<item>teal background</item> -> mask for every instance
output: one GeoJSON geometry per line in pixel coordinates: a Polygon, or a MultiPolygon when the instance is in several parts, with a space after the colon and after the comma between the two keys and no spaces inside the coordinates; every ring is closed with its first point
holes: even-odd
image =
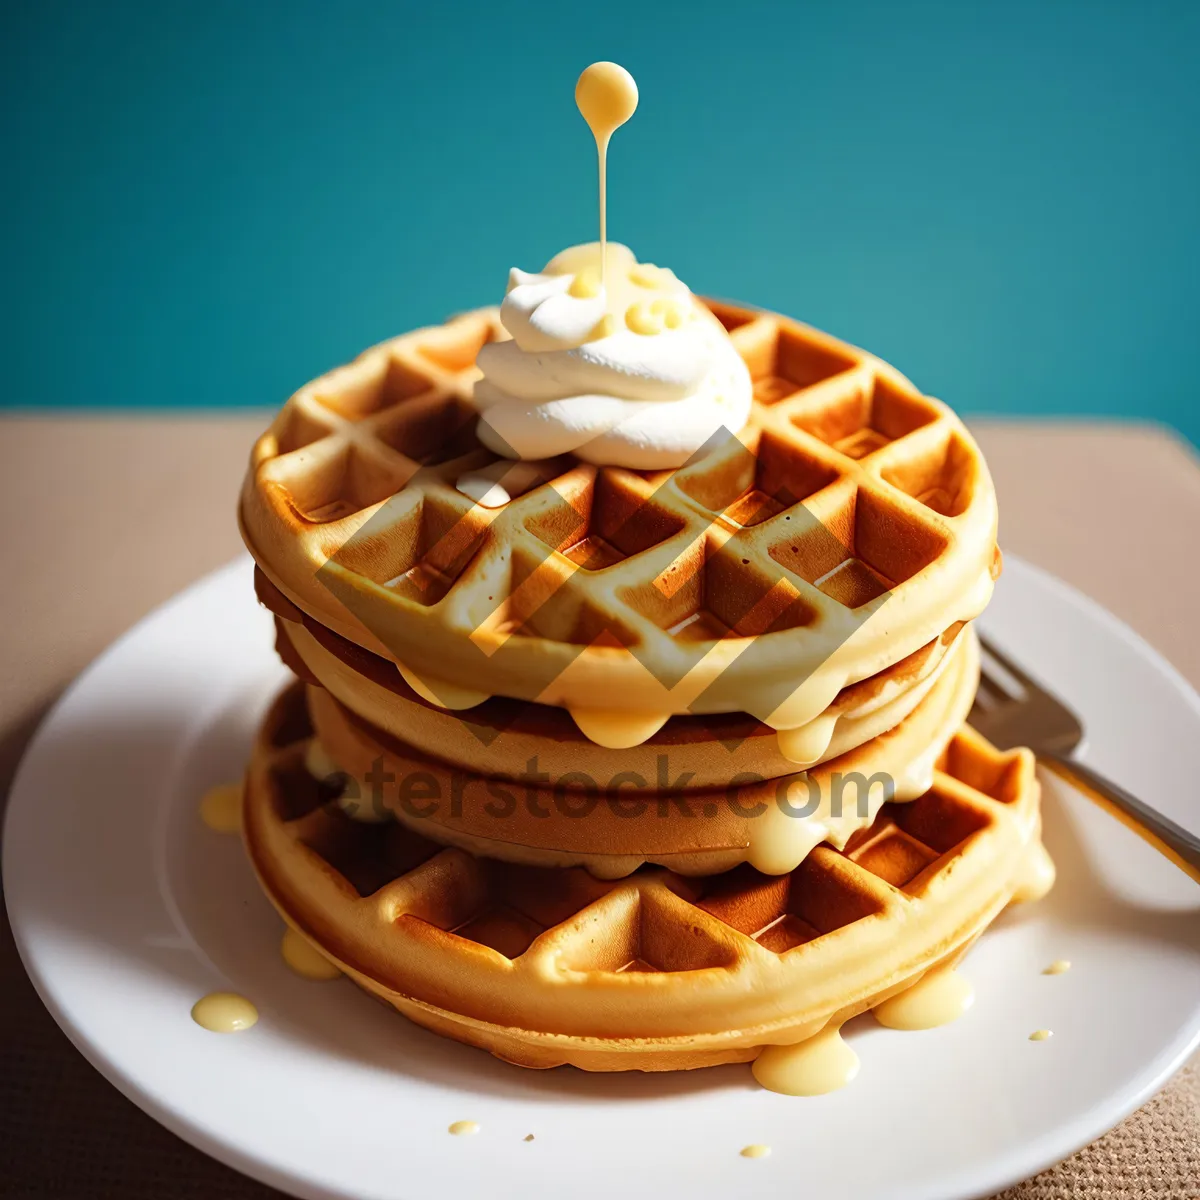
{"type": "Polygon", "coordinates": [[[1196,382],[1200,272],[1200,2],[816,3],[407,4],[314,2],[4,3],[2,250],[3,406],[276,406],[300,383],[378,339],[501,296],[509,265],[535,269],[562,246],[595,237],[594,150],[571,99],[578,70],[600,57],[625,63],[641,84],[642,108],[612,144],[609,230],[644,258],[670,265],[697,290],[785,310],[879,353],[964,412],[1120,414],[1169,422],[1200,444],[1200,397],[1196,382]]]}

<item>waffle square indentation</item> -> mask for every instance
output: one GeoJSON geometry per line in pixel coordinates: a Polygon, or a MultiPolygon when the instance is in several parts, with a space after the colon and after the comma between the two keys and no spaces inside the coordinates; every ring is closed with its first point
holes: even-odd
{"type": "Polygon", "coordinates": [[[379,503],[396,493],[406,483],[407,475],[403,469],[354,444],[344,444],[328,453],[321,453],[326,443],[311,450],[301,450],[290,456],[275,459],[270,465],[273,475],[289,493],[292,505],[306,520],[314,524],[329,523],[379,503]]]}
{"type": "Polygon", "coordinates": [[[885,378],[876,377],[869,387],[857,388],[835,396],[815,398],[810,404],[801,404],[791,418],[795,425],[850,458],[861,459],[935,420],[938,411],[918,393],[907,393],[885,378]]]}
{"type": "Polygon", "coordinates": [[[753,443],[748,445],[733,437],[700,462],[677,473],[675,483],[686,495],[709,511],[720,515],[728,524],[738,527],[752,527],[798,504],[837,479],[837,471],[804,449],[767,430],[753,443]]]}
{"type": "Polygon", "coordinates": [[[878,599],[934,562],[948,545],[944,534],[919,522],[906,511],[876,492],[862,489],[848,496],[820,521],[802,506],[780,520],[788,534],[768,548],[773,559],[849,609],[855,609],[878,599]]]}
{"type": "Polygon", "coordinates": [[[1011,803],[1018,799],[1020,794],[1021,765],[1019,759],[1011,755],[983,754],[962,737],[954,737],[939,763],[939,769],[976,791],[1002,803],[1011,803]]]}
{"type": "Polygon", "coordinates": [[[838,866],[836,853],[819,847],[789,876],[767,876],[745,864],[722,876],[713,877],[709,890],[696,902],[698,907],[777,954],[783,954],[858,920],[878,914],[882,910],[875,898],[855,889],[851,878],[838,866]]]}
{"type": "Polygon", "coordinates": [[[552,550],[562,554],[578,568],[598,572],[663,543],[684,529],[684,521],[635,486],[626,473],[602,468],[594,471],[584,470],[561,478],[547,491],[540,511],[526,519],[525,528],[552,550]]]}
{"type": "Polygon", "coordinates": [[[375,427],[375,433],[384,443],[413,461],[425,466],[443,463],[482,448],[475,435],[477,415],[472,407],[463,400],[454,396],[432,395],[414,400],[398,408],[375,427]]]}
{"type": "Polygon", "coordinates": [[[755,637],[767,633],[810,625],[815,612],[791,581],[776,572],[765,571],[744,554],[738,538],[722,539],[709,534],[688,547],[660,576],[648,584],[621,592],[622,599],[681,642],[706,643],[726,637],[755,637]]]}
{"type": "Polygon", "coordinates": [[[970,501],[978,469],[978,459],[958,431],[947,431],[946,435],[933,445],[922,448],[897,463],[886,466],[881,473],[885,480],[943,516],[954,517],[962,514],[970,501]]]}
{"type": "Polygon", "coordinates": [[[305,817],[301,841],[322,859],[362,896],[372,895],[385,885],[413,870],[439,853],[442,848],[394,820],[370,823],[350,818],[332,803],[305,817]]]}
{"type": "Polygon", "coordinates": [[[886,818],[893,822],[909,836],[918,840],[937,855],[946,853],[989,824],[986,813],[945,792],[936,784],[917,800],[885,806],[886,818]]]}
{"type": "Polygon", "coordinates": [[[451,931],[458,936],[490,947],[506,957],[512,959],[519,957],[540,933],[545,932],[545,927],[511,907],[500,905],[483,913],[461,926],[451,931]]]}
{"type": "Polygon", "coordinates": [[[824,575],[813,581],[819,590],[848,608],[855,609],[876,599],[889,590],[889,583],[860,559],[851,557],[844,560],[824,575]]]}
{"type": "Polygon", "coordinates": [[[348,540],[335,556],[338,565],[361,575],[418,604],[430,606],[443,599],[486,540],[486,521],[473,511],[464,497],[461,506],[439,493],[414,493],[398,496],[393,503],[385,506],[348,540]]]}
{"type": "Polygon", "coordinates": [[[430,865],[441,868],[427,873],[420,902],[401,919],[424,921],[452,935],[488,947],[510,959],[520,957],[543,931],[568,923],[578,913],[610,891],[614,884],[596,880],[583,870],[535,868],[471,858],[455,852],[430,865]]]}
{"type": "Polygon", "coordinates": [[[433,378],[396,357],[380,354],[367,361],[351,364],[316,382],[307,391],[316,402],[350,421],[358,421],[429,391],[435,386],[433,378]]]}
{"type": "Polygon", "coordinates": [[[466,317],[443,326],[426,330],[417,345],[417,353],[443,370],[452,373],[459,373],[473,370],[478,351],[495,338],[495,331],[490,322],[481,317],[466,317]]]}
{"type": "Polygon", "coordinates": [[[877,821],[870,834],[863,842],[847,849],[847,857],[874,875],[895,887],[902,888],[939,857],[936,852],[888,820],[877,821]]]}
{"type": "Polygon", "coordinates": [[[335,427],[331,415],[322,412],[321,407],[294,400],[283,411],[277,435],[276,454],[283,455],[304,447],[330,434],[335,427]]]}
{"type": "Polygon", "coordinates": [[[823,339],[800,330],[782,326],[770,342],[754,348],[748,359],[753,381],[755,401],[769,407],[858,366],[857,360],[847,351],[836,348],[823,339]]]}
{"type": "Polygon", "coordinates": [[[678,972],[730,965],[733,959],[730,948],[699,923],[689,924],[677,905],[656,892],[619,892],[597,908],[595,928],[585,925],[561,952],[562,964],[572,970],[609,973],[641,973],[678,972]]]}

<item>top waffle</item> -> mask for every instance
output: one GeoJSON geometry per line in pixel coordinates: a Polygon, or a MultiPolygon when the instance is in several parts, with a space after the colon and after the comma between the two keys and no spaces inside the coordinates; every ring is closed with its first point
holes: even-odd
{"type": "Polygon", "coordinates": [[[879,360],[784,317],[713,304],[755,380],[755,402],[749,426],[676,471],[642,472],[590,466],[568,458],[527,464],[498,459],[474,437],[474,359],[482,344],[504,335],[496,309],[481,310],[382,344],[297,391],[255,446],[239,509],[246,543],[271,580],[306,613],[351,640],[397,661],[450,707],[465,707],[493,693],[568,707],[665,713],[747,711],[777,726],[795,725],[822,712],[841,687],[882,670],[983,609],[990,595],[996,559],[995,492],[978,448],[954,413],[879,360]],[[462,475],[481,472],[500,482],[512,499],[502,507],[486,508],[455,488],[462,475]]]}

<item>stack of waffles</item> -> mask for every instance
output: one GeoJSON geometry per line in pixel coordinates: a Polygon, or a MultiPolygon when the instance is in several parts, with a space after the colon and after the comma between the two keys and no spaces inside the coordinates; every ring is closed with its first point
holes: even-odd
{"type": "Polygon", "coordinates": [[[880,360],[780,316],[712,304],[755,380],[752,420],[675,471],[637,472],[563,458],[529,463],[499,459],[477,441],[471,396],[479,347],[504,334],[493,309],[391,340],[299,390],[255,446],[239,509],[260,599],[275,615],[278,652],[297,677],[263,721],[248,775],[242,827],[261,884],[288,924],[349,977],[419,1023],[525,1066],[666,1070],[753,1059],[765,1046],[795,1044],[874,1006],[957,957],[1023,887],[1041,851],[1037,785],[1029,752],[999,753],[965,725],[979,678],[973,620],[987,604],[998,569],[995,491],[977,446],[954,414],[880,360]]]}

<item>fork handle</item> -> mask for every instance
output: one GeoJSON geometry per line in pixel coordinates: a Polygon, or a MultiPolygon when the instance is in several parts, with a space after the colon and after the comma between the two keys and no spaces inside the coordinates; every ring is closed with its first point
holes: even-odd
{"type": "Polygon", "coordinates": [[[1200,837],[1186,830],[1089,766],[1057,754],[1043,754],[1038,755],[1039,760],[1115,817],[1200,884],[1200,837]]]}

